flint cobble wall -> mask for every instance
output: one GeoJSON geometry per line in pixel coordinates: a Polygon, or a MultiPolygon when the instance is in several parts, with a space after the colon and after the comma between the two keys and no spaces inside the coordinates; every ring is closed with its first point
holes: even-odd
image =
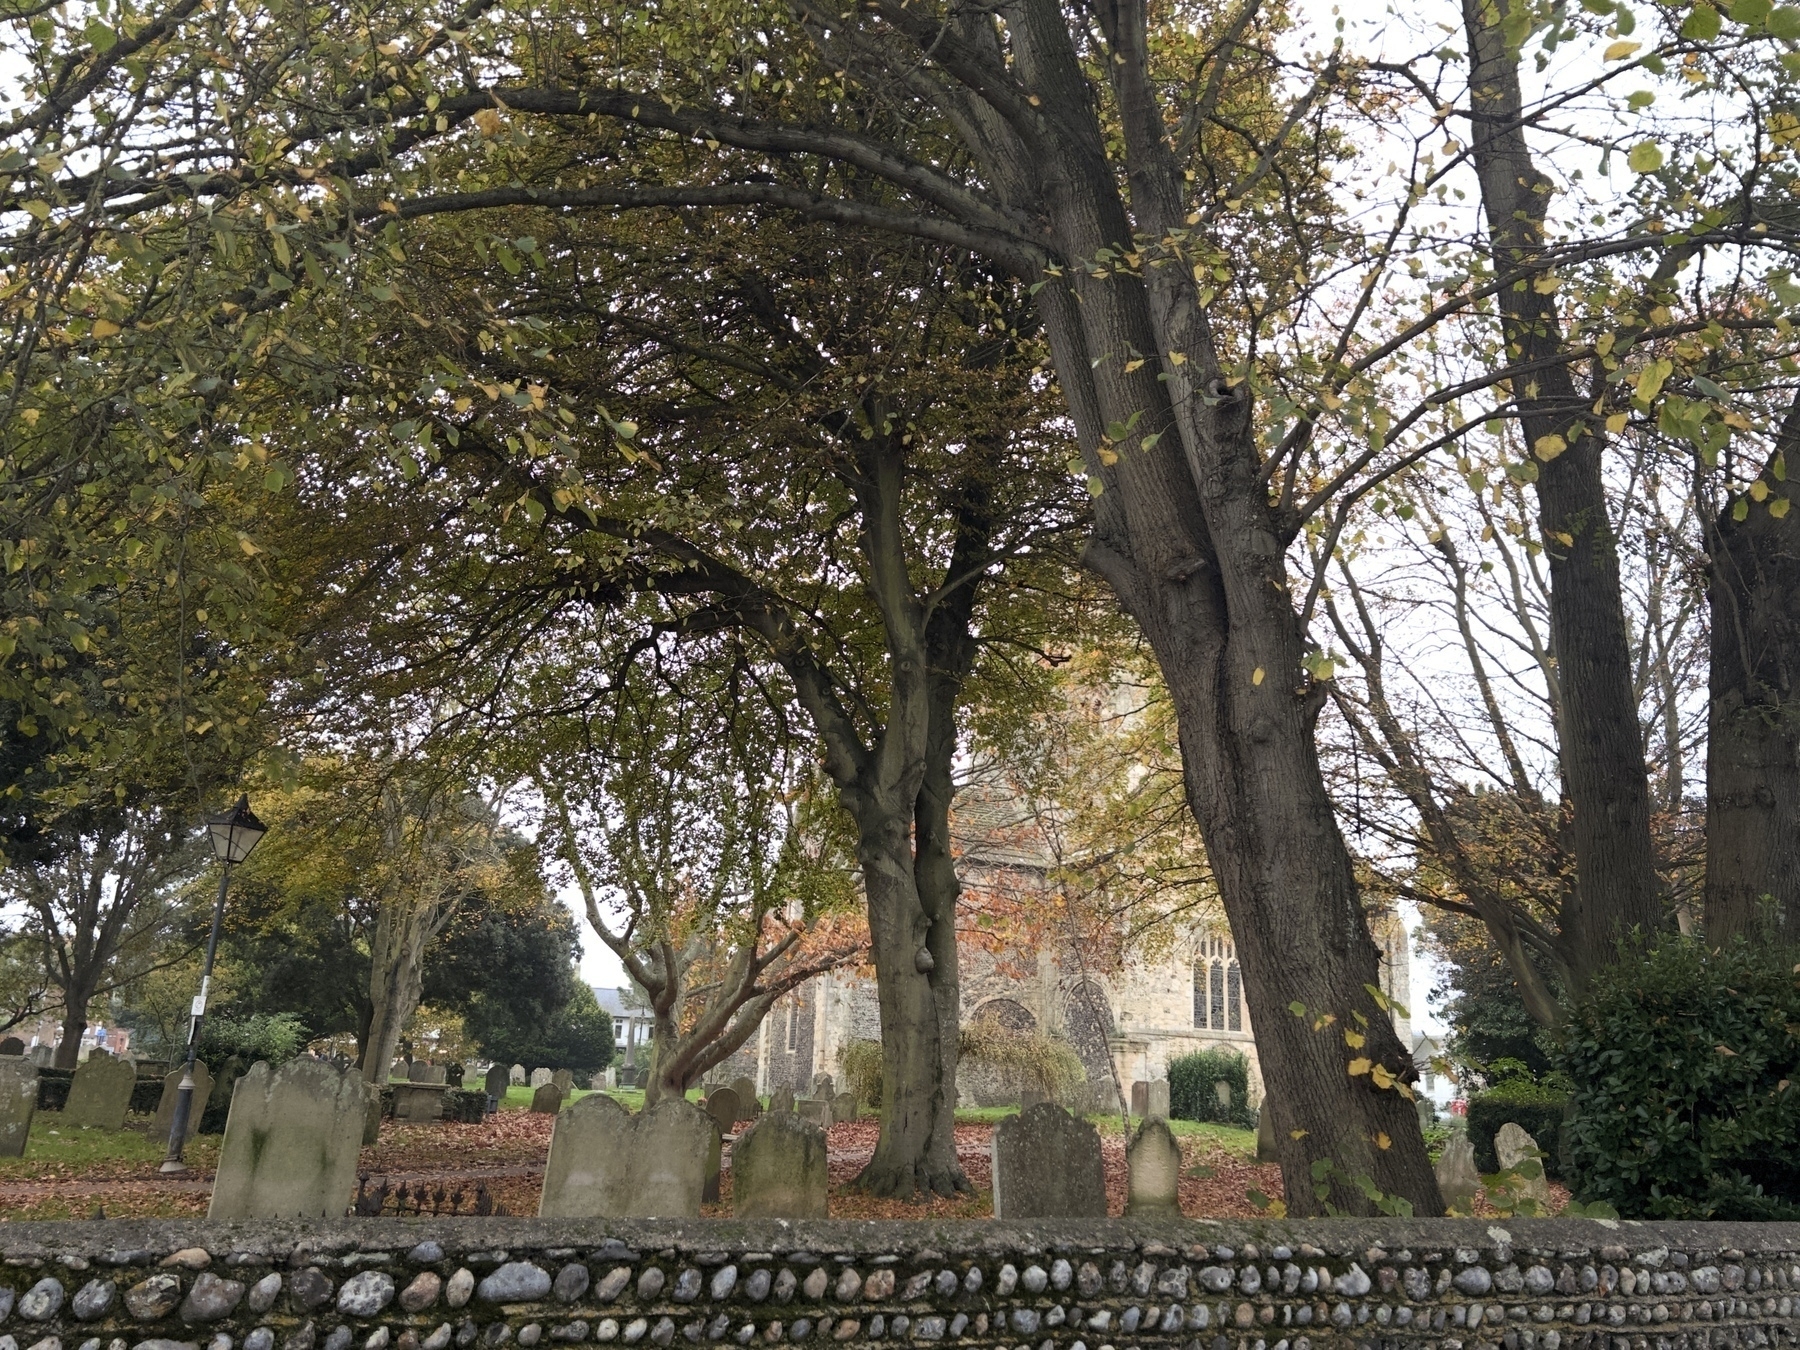
{"type": "Polygon", "coordinates": [[[1800,1341],[1800,1225],[1643,1224],[1574,1220],[1321,1221],[1246,1225],[1197,1222],[848,1223],[374,1219],[253,1223],[135,1221],[0,1224],[0,1350],[502,1350],[596,1345],[685,1350],[690,1346],[1003,1346],[1034,1350],[1122,1350],[1153,1345],[1198,1350],[1500,1350],[1713,1350],[1717,1347],[1789,1347],[1800,1341]]]}

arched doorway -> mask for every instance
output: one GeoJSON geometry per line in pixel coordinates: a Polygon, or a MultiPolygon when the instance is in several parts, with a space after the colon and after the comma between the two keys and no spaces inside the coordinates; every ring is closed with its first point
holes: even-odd
{"type": "Polygon", "coordinates": [[[1104,991],[1090,979],[1069,990],[1066,1001],[1065,1024],[1067,1038],[1083,1065],[1096,1105],[1111,1110],[1118,1108],[1117,1093],[1114,1086],[1109,1040],[1115,1030],[1112,1012],[1104,991]]]}
{"type": "Polygon", "coordinates": [[[977,1008],[971,1020],[975,1022],[998,1025],[1009,1031],[1025,1034],[1035,1033],[1037,1029],[1037,1019],[1023,1004],[1014,999],[1001,997],[988,1000],[977,1008]]]}

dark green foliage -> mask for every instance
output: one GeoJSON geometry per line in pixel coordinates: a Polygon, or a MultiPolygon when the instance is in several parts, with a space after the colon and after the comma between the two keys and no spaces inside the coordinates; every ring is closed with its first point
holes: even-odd
{"type": "Polygon", "coordinates": [[[1578,1198],[1608,1202],[1624,1217],[1759,1220],[1800,1218],[1800,977],[1793,968],[1800,953],[1770,942],[1738,942],[1710,951],[1701,940],[1668,935],[1647,953],[1629,953],[1598,974],[1569,1021],[1561,1063],[1572,1082],[1572,1108],[1564,1124],[1578,1198]]]}
{"type": "Polygon", "coordinates": [[[1506,961],[1482,925],[1457,915],[1438,915],[1427,925],[1432,947],[1441,960],[1442,981],[1433,992],[1433,997],[1444,1001],[1444,1013],[1452,1032],[1448,1048],[1452,1059],[1476,1070],[1502,1059],[1519,1060],[1531,1075],[1539,1077],[1551,1069],[1553,1047],[1550,1036],[1531,1018],[1506,961]]]}
{"type": "MultiPolygon", "coordinates": [[[[569,911],[551,901],[529,909],[470,908],[460,911],[429,953],[424,973],[423,998],[427,1005],[461,1011],[466,1033],[489,1059],[535,1067],[582,1069],[584,1065],[541,1056],[563,1049],[565,1039],[592,1035],[568,1023],[571,1001],[584,993],[593,1013],[601,1013],[589,990],[577,980],[575,964],[579,959],[579,938],[569,911]]],[[[593,1068],[604,1068],[611,1055],[611,1026],[607,1017],[605,1055],[593,1068]]]]}
{"type": "Polygon", "coordinates": [[[129,1112],[143,1114],[153,1114],[159,1106],[164,1086],[163,1075],[141,1076],[135,1080],[128,1107],[129,1112]]]}
{"type": "Polygon", "coordinates": [[[1468,1100],[1467,1126],[1478,1170],[1485,1174],[1501,1170],[1495,1146],[1495,1135],[1508,1122],[1516,1123],[1537,1141],[1546,1175],[1553,1180],[1564,1180],[1564,1170],[1560,1163],[1560,1137],[1568,1095],[1523,1078],[1507,1081],[1468,1100]]]}
{"type": "Polygon", "coordinates": [[[566,1068],[578,1074],[588,1074],[605,1068],[614,1056],[614,1035],[610,1015],[600,1008],[591,988],[571,977],[572,990],[565,1003],[550,1014],[545,1024],[529,1024],[519,1011],[531,1008],[530,1000],[521,996],[516,1006],[499,1004],[498,1000],[483,1000],[465,1018],[465,1028],[487,1055],[498,1062],[523,1064],[528,1071],[539,1067],[566,1068]],[[477,1020],[477,1011],[498,1014],[491,1020],[477,1020]]]}
{"type": "Polygon", "coordinates": [[[1248,1103],[1248,1064],[1243,1054],[1228,1049],[1215,1049],[1184,1055],[1169,1062],[1168,1073],[1172,1117],[1179,1119],[1212,1122],[1248,1129],[1256,1129],[1257,1113],[1248,1103]],[[1230,1086],[1230,1106],[1220,1104],[1214,1084],[1225,1080],[1230,1086]]]}
{"type": "Polygon", "coordinates": [[[203,1024],[197,1057],[211,1064],[220,1064],[235,1055],[248,1064],[263,1059],[275,1067],[299,1054],[306,1044],[307,1028],[299,1017],[291,1013],[258,1014],[239,1017],[210,1017],[203,1024]]]}
{"type": "Polygon", "coordinates": [[[74,1071],[44,1067],[39,1069],[37,1107],[41,1111],[59,1111],[63,1108],[70,1090],[74,1071]]]}
{"type": "Polygon", "coordinates": [[[485,1117],[487,1097],[483,1091],[451,1088],[444,1093],[443,1119],[460,1123],[478,1124],[485,1117]]]}

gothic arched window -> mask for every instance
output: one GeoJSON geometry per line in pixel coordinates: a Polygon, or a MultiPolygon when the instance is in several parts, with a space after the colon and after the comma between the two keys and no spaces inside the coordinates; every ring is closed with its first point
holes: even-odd
{"type": "Polygon", "coordinates": [[[1243,1031],[1241,974],[1233,944],[1227,939],[1210,935],[1201,940],[1194,967],[1193,982],[1193,1022],[1195,1027],[1219,1031],[1243,1031]]]}

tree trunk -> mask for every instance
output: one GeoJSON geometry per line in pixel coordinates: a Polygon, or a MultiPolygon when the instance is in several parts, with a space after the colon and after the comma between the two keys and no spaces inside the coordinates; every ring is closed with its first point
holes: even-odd
{"type": "MultiPolygon", "coordinates": [[[[1789,941],[1800,941],[1800,598],[1800,511],[1774,517],[1766,505],[1750,502],[1744,520],[1736,520],[1727,506],[1710,530],[1710,644],[1707,835],[1704,906],[1706,937],[1713,942],[1769,930],[1789,941]]],[[[1775,451],[1800,464],[1800,399],[1797,395],[1787,413],[1775,451]]]]}
{"type": "Polygon", "coordinates": [[[65,1015],[62,1022],[63,1037],[54,1054],[53,1067],[60,1070],[72,1070],[77,1067],[81,1041],[88,1024],[87,1010],[88,996],[68,989],[65,993],[65,1015]]]}
{"type": "MultiPolygon", "coordinates": [[[[1567,362],[1555,296],[1523,281],[1500,292],[1507,361],[1532,368],[1513,380],[1525,446],[1538,470],[1539,528],[1549,560],[1551,646],[1557,660],[1560,720],[1557,728],[1564,785],[1573,809],[1571,836],[1578,878],[1559,918],[1564,965],[1576,990],[1593,970],[1612,961],[1617,941],[1634,930],[1653,931],[1665,917],[1650,828],[1650,800],[1616,548],[1602,475],[1605,431],[1580,394],[1567,362]]],[[[1471,137],[1495,269],[1504,275],[1528,268],[1542,250],[1552,185],[1535,167],[1524,133],[1517,50],[1508,48],[1500,26],[1514,0],[1463,0],[1471,59],[1471,137]]]]}
{"type": "Polygon", "coordinates": [[[365,1081],[379,1085],[388,1081],[391,1064],[403,1027],[418,1006],[422,993],[422,955],[431,930],[427,915],[410,908],[396,914],[401,905],[383,906],[371,946],[370,996],[373,1010],[362,1070],[365,1081]]]}

